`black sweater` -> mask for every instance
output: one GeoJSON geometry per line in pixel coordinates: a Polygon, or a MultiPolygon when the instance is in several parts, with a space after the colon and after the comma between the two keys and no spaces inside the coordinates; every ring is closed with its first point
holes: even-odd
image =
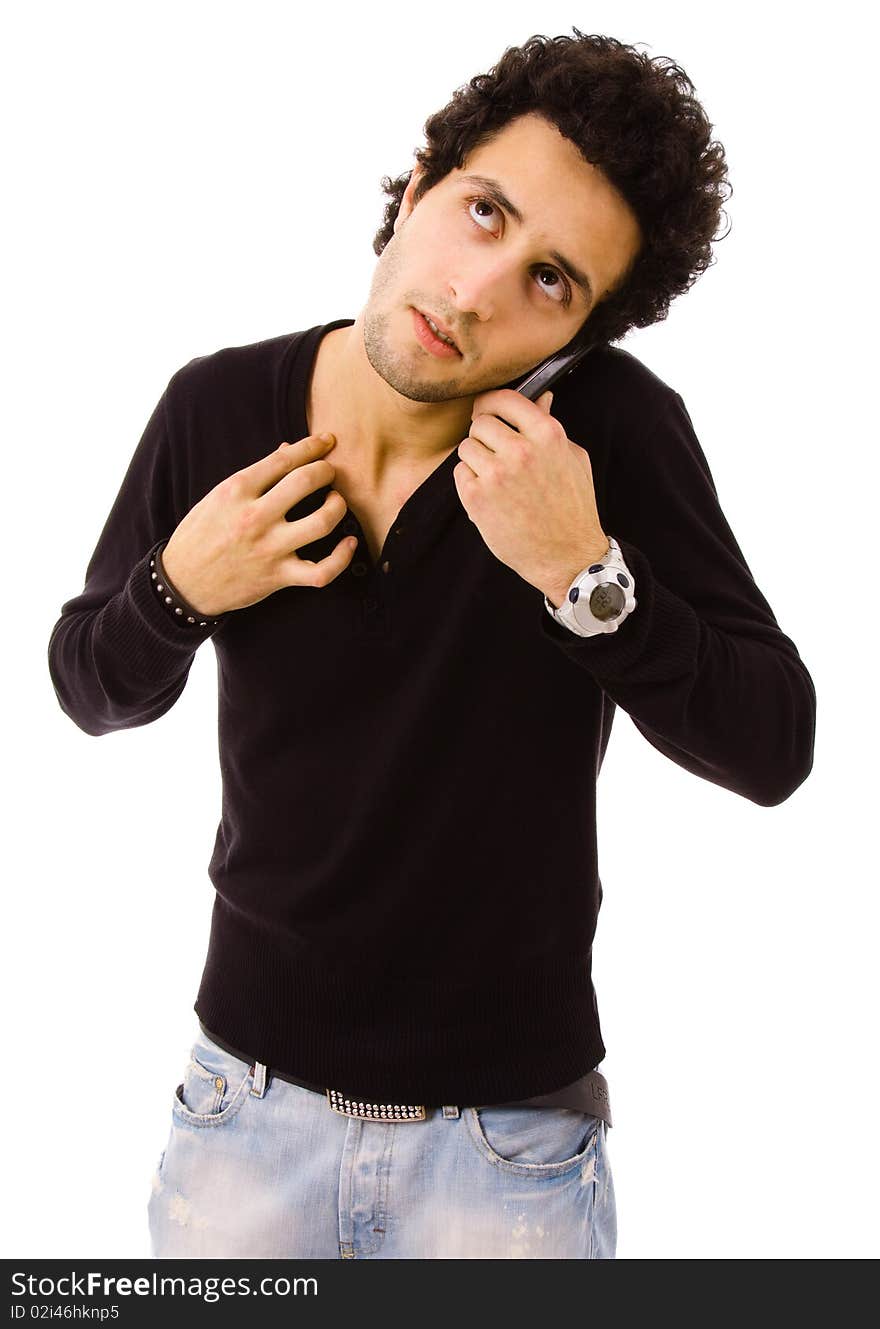
{"type": "MultiPolygon", "coordinates": [[[[158,720],[181,696],[198,644],[211,636],[218,666],[222,812],[208,869],[216,894],[207,956],[194,1008],[205,1026],[234,1047],[309,1081],[388,1101],[472,1104],[522,1100],[573,1082],[605,1056],[591,974],[591,955],[602,891],[597,865],[596,782],[618,705],[650,743],[683,768],[763,807],[779,804],[796,790],[812,768],[817,699],[811,677],[756,584],[719,505],[714,483],[682,398],[631,354],[614,346],[594,351],[556,387],[552,410],[572,441],[588,449],[602,527],[617,539],[634,578],[637,606],[615,633],[583,639],[553,620],[537,590],[491,554],[459,501],[452,474],[459,457],[454,449],[406,501],[374,565],[362,537],[348,569],[324,588],[290,587],[202,627],[174,620],[153,587],[149,562],[192,506],[224,477],[307,433],[304,392],[319,338],[352,319],[196,357],[173,374],[142,435],[86,572],[84,591],[63,605],[47,650],[51,678],[61,707],[86,734],[98,735],[158,720]]],[[[351,510],[333,532],[298,551],[306,558],[323,558],[358,520],[351,510]]],[[[288,512],[289,520],[311,513],[327,495],[322,487],[288,512]]]]}

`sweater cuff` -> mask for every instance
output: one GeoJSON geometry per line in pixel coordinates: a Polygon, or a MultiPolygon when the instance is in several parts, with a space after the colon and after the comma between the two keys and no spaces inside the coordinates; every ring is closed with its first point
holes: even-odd
{"type": "Polygon", "coordinates": [[[622,622],[616,632],[581,637],[552,617],[541,602],[541,630],[543,635],[556,643],[564,653],[598,678],[626,677],[634,682],[642,676],[653,681],[692,669],[699,647],[700,627],[696,613],[688,603],[655,580],[649,561],[640,549],[618,536],[617,540],[625,561],[633,576],[636,607],[622,622]]]}
{"type": "Polygon", "coordinates": [[[198,619],[192,624],[185,621],[185,616],[176,616],[156,588],[160,578],[154,578],[157,551],[168,541],[163,540],[156,543],[135,565],[121,594],[104,608],[105,619],[116,620],[102,625],[103,632],[112,634],[118,654],[135,676],[161,684],[176,675],[202,642],[216,632],[225,620],[226,615],[198,619]]]}

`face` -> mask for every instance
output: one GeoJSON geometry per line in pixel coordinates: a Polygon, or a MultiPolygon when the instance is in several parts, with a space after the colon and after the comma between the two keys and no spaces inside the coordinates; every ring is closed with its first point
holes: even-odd
{"type": "Polygon", "coordinates": [[[413,195],[423,169],[417,164],[404,196],[391,239],[379,257],[363,316],[365,352],[374,369],[399,393],[417,402],[439,402],[477,394],[515,379],[567,344],[626,271],[642,244],[638,222],[627,204],[602,174],[544,117],[531,113],[512,122],[413,205],[413,195]],[[436,355],[424,341],[424,326],[415,311],[427,313],[455,342],[458,354],[436,355]],[[586,291],[574,274],[591,284],[586,291]]]}

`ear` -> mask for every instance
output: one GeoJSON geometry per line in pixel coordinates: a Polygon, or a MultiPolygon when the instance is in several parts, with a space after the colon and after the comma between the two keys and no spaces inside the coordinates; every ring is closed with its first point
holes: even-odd
{"type": "Polygon", "coordinates": [[[414,167],[402,198],[399,210],[393,228],[395,232],[408,218],[414,207],[413,196],[419,181],[425,173],[425,168],[417,161],[414,167]]]}

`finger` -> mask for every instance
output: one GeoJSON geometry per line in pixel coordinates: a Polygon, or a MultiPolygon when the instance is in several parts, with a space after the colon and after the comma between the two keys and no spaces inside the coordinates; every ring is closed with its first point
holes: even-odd
{"type": "Polygon", "coordinates": [[[318,561],[303,559],[293,555],[282,563],[282,574],[286,579],[285,585],[321,587],[333,580],[349,565],[357,545],[350,542],[356,537],[347,536],[341,540],[329,555],[318,561]]]}
{"type": "MultiPolygon", "coordinates": [[[[291,521],[279,521],[280,538],[283,554],[292,553],[315,541],[323,538],[334,529],[346,514],[348,506],[345,499],[338,491],[330,489],[322,502],[314,511],[291,521]]],[[[288,495],[282,502],[277,518],[282,519],[289,509],[296,504],[288,486],[280,482],[276,488],[284,491],[288,495]]],[[[297,474],[303,474],[312,469],[309,464],[297,474]]]]}
{"type": "Polygon", "coordinates": [[[538,424],[543,424],[546,420],[546,411],[536,402],[531,401],[520,393],[510,389],[494,389],[474,398],[472,414],[486,413],[499,417],[519,432],[526,433],[538,424]]]}
{"type": "Polygon", "coordinates": [[[331,461],[323,456],[311,461],[305,461],[282,474],[273,487],[267,490],[257,501],[266,519],[270,523],[281,517],[308,495],[333,483],[337,472],[331,461]]]}
{"type": "Polygon", "coordinates": [[[536,404],[538,405],[548,414],[550,413],[553,399],[553,393],[551,390],[547,390],[538,398],[536,404]]]}
{"type": "Polygon", "coordinates": [[[468,437],[484,447],[486,451],[501,454],[507,448],[522,443],[522,436],[495,415],[481,414],[473,418],[468,437]]]}
{"type": "Polygon", "coordinates": [[[469,437],[460,443],[457,450],[460,462],[465,464],[475,476],[486,473],[492,455],[489,450],[473,438],[469,437]]]}
{"type": "Polygon", "coordinates": [[[243,472],[254,496],[258,497],[264,494],[294,469],[323,458],[335,445],[336,439],[332,434],[327,438],[309,435],[293,443],[284,442],[271,453],[249,466],[244,468],[243,472]]]}

